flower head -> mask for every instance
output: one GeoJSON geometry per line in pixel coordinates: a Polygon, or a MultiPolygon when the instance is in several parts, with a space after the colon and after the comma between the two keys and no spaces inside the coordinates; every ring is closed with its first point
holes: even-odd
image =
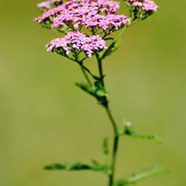
{"type": "Polygon", "coordinates": [[[127,16],[121,15],[110,14],[106,16],[101,15],[97,15],[86,20],[85,23],[85,24],[87,28],[92,27],[96,27],[101,28],[105,31],[106,30],[108,30],[112,32],[112,31],[117,30],[123,26],[128,24],[130,22],[129,19],[130,18],[125,17],[127,16]]]}
{"type": "Polygon", "coordinates": [[[38,4],[37,5],[38,8],[43,9],[50,9],[51,3],[50,1],[45,1],[43,2],[42,2],[38,4]]]}
{"type": "Polygon", "coordinates": [[[77,31],[73,32],[69,32],[68,34],[61,38],[57,38],[49,42],[46,46],[48,51],[58,53],[64,56],[66,56],[70,54],[71,51],[74,54],[81,53],[79,52],[83,52],[87,55],[85,56],[91,57],[94,53],[102,50],[106,48],[106,44],[104,40],[98,35],[88,36],[84,34],[77,31]]]}
{"type": "Polygon", "coordinates": [[[57,17],[54,19],[54,23],[50,26],[53,28],[57,28],[67,25],[76,29],[79,27],[85,26],[85,27],[90,29],[91,30],[94,28],[99,28],[105,31],[106,30],[112,31],[117,30],[123,26],[128,24],[129,23],[129,19],[125,16],[123,15],[119,15],[113,14],[103,15],[97,14],[94,8],[92,8],[89,12],[86,8],[83,14],[78,12],[78,10],[73,11],[62,14],[61,14],[57,17]]]}
{"type": "Polygon", "coordinates": [[[128,0],[129,2],[132,6],[142,8],[142,10],[144,10],[146,12],[153,12],[157,11],[158,7],[158,6],[154,1],[150,0],[128,0]]]}
{"type": "Polygon", "coordinates": [[[129,19],[126,16],[122,15],[117,15],[116,13],[120,6],[120,4],[121,3],[110,0],[71,0],[55,8],[49,10],[45,12],[39,17],[35,19],[36,22],[41,23],[45,23],[50,22],[49,27],[54,28],[60,28],[64,26],[66,27],[66,26],[72,29],[72,30],[77,29],[83,26],[87,28],[92,29],[93,27],[102,28],[100,29],[105,30],[109,29],[110,32],[117,30],[126,24],[129,23],[129,19]]]}
{"type": "Polygon", "coordinates": [[[75,11],[79,12],[79,15],[81,12],[81,15],[85,14],[93,10],[94,8],[94,13],[99,13],[97,12],[104,13],[115,13],[119,8],[121,3],[110,0],[96,0],[98,1],[90,0],[70,0],[59,6],[55,8],[51,9],[46,12],[43,13],[42,16],[39,17],[34,20],[39,23],[48,19],[51,17],[55,17],[61,14],[62,14],[73,11],[72,12],[74,13],[75,11]]]}
{"type": "Polygon", "coordinates": [[[40,3],[37,4],[37,7],[44,11],[47,10],[48,10],[53,7],[51,6],[55,6],[54,7],[59,5],[62,4],[62,0],[47,0],[49,1],[44,1],[40,3]]]}
{"type": "Polygon", "coordinates": [[[149,11],[153,11],[151,12],[156,11],[157,11],[158,7],[158,5],[154,2],[150,0],[144,0],[143,9],[144,10],[148,12],[149,11]]]}

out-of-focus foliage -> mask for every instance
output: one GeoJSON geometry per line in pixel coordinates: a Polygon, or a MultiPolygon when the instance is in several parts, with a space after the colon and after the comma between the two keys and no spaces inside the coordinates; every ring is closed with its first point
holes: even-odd
{"type": "Polygon", "coordinates": [[[162,166],[157,165],[157,166],[152,167],[146,170],[141,171],[136,173],[133,173],[131,176],[124,179],[119,180],[115,185],[118,186],[126,186],[135,184],[142,180],[146,179],[147,178],[155,175],[160,174],[167,172],[167,169],[160,167],[162,166]]]}

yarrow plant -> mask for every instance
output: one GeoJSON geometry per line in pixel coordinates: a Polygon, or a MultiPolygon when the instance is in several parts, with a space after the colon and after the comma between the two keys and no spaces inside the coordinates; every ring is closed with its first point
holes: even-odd
{"type": "Polygon", "coordinates": [[[130,176],[117,180],[115,176],[116,159],[117,155],[119,141],[122,136],[127,136],[139,139],[143,139],[160,141],[160,138],[154,135],[150,135],[140,134],[136,132],[130,122],[126,122],[120,127],[116,122],[111,111],[107,92],[104,80],[105,79],[105,75],[103,71],[103,63],[104,59],[111,55],[118,47],[118,44],[122,37],[126,29],[135,23],[140,22],[148,18],[157,11],[158,5],[151,0],[125,0],[121,3],[113,0],[71,0],[67,1],[57,0],[48,0],[37,5],[43,14],[33,20],[44,27],[58,31],[62,34],[62,37],[51,40],[48,44],[46,44],[47,51],[55,53],[60,55],[79,65],[87,82],[81,83],[75,83],[79,88],[96,99],[99,104],[105,109],[113,128],[113,145],[111,149],[109,146],[107,137],[103,140],[103,152],[109,160],[104,163],[94,161],[90,164],[78,163],[52,164],[45,167],[46,170],[65,170],[69,171],[88,170],[96,171],[105,173],[108,178],[108,186],[126,186],[134,184],[145,178],[165,171],[165,169],[160,166],[154,166],[151,168],[134,173],[130,176]],[[98,69],[98,74],[94,74],[91,69],[88,68],[85,61],[89,58],[93,58],[94,56],[96,60],[98,69]],[[127,15],[117,13],[122,4],[128,8],[127,15]],[[118,33],[113,36],[113,32],[118,32],[118,33]]]}

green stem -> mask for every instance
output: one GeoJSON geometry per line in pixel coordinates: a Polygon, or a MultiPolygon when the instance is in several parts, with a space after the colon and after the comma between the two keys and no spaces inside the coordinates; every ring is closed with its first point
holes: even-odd
{"type": "MultiPolygon", "coordinates": [[[[108,174],[109,183],[108,181],[108,186],[113,186],[114,182],[115,173],[116,161],[118,147],[119,141],[118,130],[117,125],[114,119],[109,106],[108,101],[107,99],[107,104],[105,105],[103,105],[106,110],[106,112],[111,123],[113,128],[113,136],[114,134],[113,141],[112,155],[111,164],[111,168],[110,166],[111,171],[109,175],[108,174]]],[[[96,54],[97,61],[98,63],[98,67],[100,79],[102,83],[103,88],[105,89],[104,79],[102,63],[102,59],[100,58],[99,54],[96,54]]]]}
{"type": "Polygon", "coordinates": [[[108,105],[106,108],[105,108],[108,116],[111,122],[113,129],[114,135],[118,136],[118,132],[117,125],[113,117],[110,109],[108,105]]]}
{"type": "Polygon", "coordinates": [[[76,63],[78,63],[84,71],[85,71],[94,79],[98,79],[98,77],[93,74],[85,65],[82,64],[84,63],[76,61],[76,63]]]}
{"type": "MultiPolygon", "coordinates": [[[[112,114],[109,106],[109,102],[107,98],[106,99],[106,104],[101,103],[103,104],[102,105],[105,109],[109,119],[112,125],[113,131],[113,141],[112,154],[110,168],[110,172],[108,175],[108,186],[112,186],[114,185],[115,175],[116,161],[118,149],[119,141],[118,128],[114,118],[112,114]]],[[[101,82],[102,86],[103,89],[106,90],[104,81],[104,77],[102,63],[102,58],[98,55],[100,54],[96,53],[96,57],[98,65],[99,77],[93,75],[89,70],[89,69],[82,65],[84,64],[80,63],[79,62],[80,66],[81,64],[82,70],[88,83],[90,84],[91,82],[87,77],[86,71],[90,75],[95,79],[101,82]]],[[[124,27],[121,31],[117,38],[115,39],[115,43],[117,43],[118,44],[120,42],[123,35],[127,29],[129,27],[139,21],[140,20],[134,20],[129,25],[124,27]]],[[[96,31],[92,30],[93,34],[95,34],[95,32],[96,31]]]]}
{"type": "Polygon", "coordinates": [[[84,66],[82,62],[78,62],[79,65],[91,76],[93,77],[91,78],[98,79],[97,75],[96,77],[85,65],[84,66]]]}
{"type": "MultiPolygon", "coordinates": [[[[118,148],[119,140],[117,124],[116,123],[111,112],[107,98],[106,99],[106,104],[102,104],[105,109],[109,119],[112,125],[113,131],[113,140],[112,155],[110,167],[110,173],[108,175],[108,186],[113,186],[114,184],[115,174],[116,160],[118,148]]],[[[102,85],[103,89],[105,89],[104,77],[102,64],[102,60],[99,55],[100,54],[96,53],[96,57],[98,65],[99,77],[96,76],[97,80],[101,80],[100,81],[102,85]]],[[[95,76],[90,72],[88,68],[87,68],[81,63],[78,64],[82,67],[82,71],[86,79],[89,84],[93,84],[92,83],[89,78],[87,74],[87,72],[94,78],[95,76]]]]}
{"type": "Polygon", "coordinates": [[[98,53],[96,53],[96,58],[98,63],[99,77],[101,81],[103,88],[105,88],[104,85],[104,77],[102,65],[102,61],[98,53]]]}
{"type": "MultiPolygon", "coordinates": [[[[79,64],[83,72],[84,75],[84,73],[88,73],[92,78],[96,80],[99,79],[99,78],[90,71],[83,63],[83,61],[84,59],[80,61],[78,59],[74,59],[67,56],[66,56],[68,59],[78,64],[78,66],[79,64]]],[[[88,76],[87,74],[85,75],[88,76]]]]}
{"type": "Polygon", "coordinates": [[[87,73],[83,67],[81,65],[81,69],[84,76],[90,86],[92,86],[92,83],[87,73]]]}
{"type": "Polygon", "coordinates": [[[113,117],[109,107],[106,107],[106,111],[109,118],[111,122],[113,129],[114,134],[113,145],[112,152],[111,167],[111,172],[109,176],[109,181],[108,186],[113,186],[115,174],[116,160],[118,148],[119,140],[118,131],[116,123],[113,117]]]}

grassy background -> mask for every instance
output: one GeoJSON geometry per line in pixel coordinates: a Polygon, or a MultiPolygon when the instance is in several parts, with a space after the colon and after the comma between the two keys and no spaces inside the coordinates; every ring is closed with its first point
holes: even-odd
{"type": "MultiPolygon", "coordinates": [[[[73,186],[77,185],[82,186],[101,186],[106,185],[106,179],[103,174],[86,172],[80,173],[46,172],[42,170],[43,165],[55,162],[78,161],[88,161],[93,158],[103,160],[101,152],[101,142],[103,137],[112,135],[111,127],[103,109],[96,104],[95,100],[83,93],[74,86],[74,81],[82,81],[82,76],[77,66],[56,55],[46,52],[43,46],[51,39],[57,37],[59,34],[41,28],[31,20],[40,14],[34,5],[39,1],[33,0],[24,0],[8,1],[2,0],[0,7],[0,39],[1,43],[0,48],[0,185],[5,186],[55,186],[64,185],[73,186]]],[[[153,142],[146,142],[125,138],[121,140],[117,168],[117,176],[124,176],[132,170],[136,170],[149,166],[154,163],[159,163],[171,170],[170,174],[149,179],[138,184],[141,186],[186,186],[186,161],[185,157],[186,149],[185,139],[186,119],[186,65],[185,61],[186,55],[186,30],[185,11],[186,1],[181,0],[159,1],[160,9],[158,13],[148,20],[131,28],[126,34],[119,50],[110,58],[105,61],[106,82],[110,93],[111,104],[117,120],[121,122],[123,117],[133,122],[137,130],[147,133],[156,133],[163,137],[164,142],[160,145],[153,142]]],[[[91,60],[89,64],[95,64],[91,60]]]]}

